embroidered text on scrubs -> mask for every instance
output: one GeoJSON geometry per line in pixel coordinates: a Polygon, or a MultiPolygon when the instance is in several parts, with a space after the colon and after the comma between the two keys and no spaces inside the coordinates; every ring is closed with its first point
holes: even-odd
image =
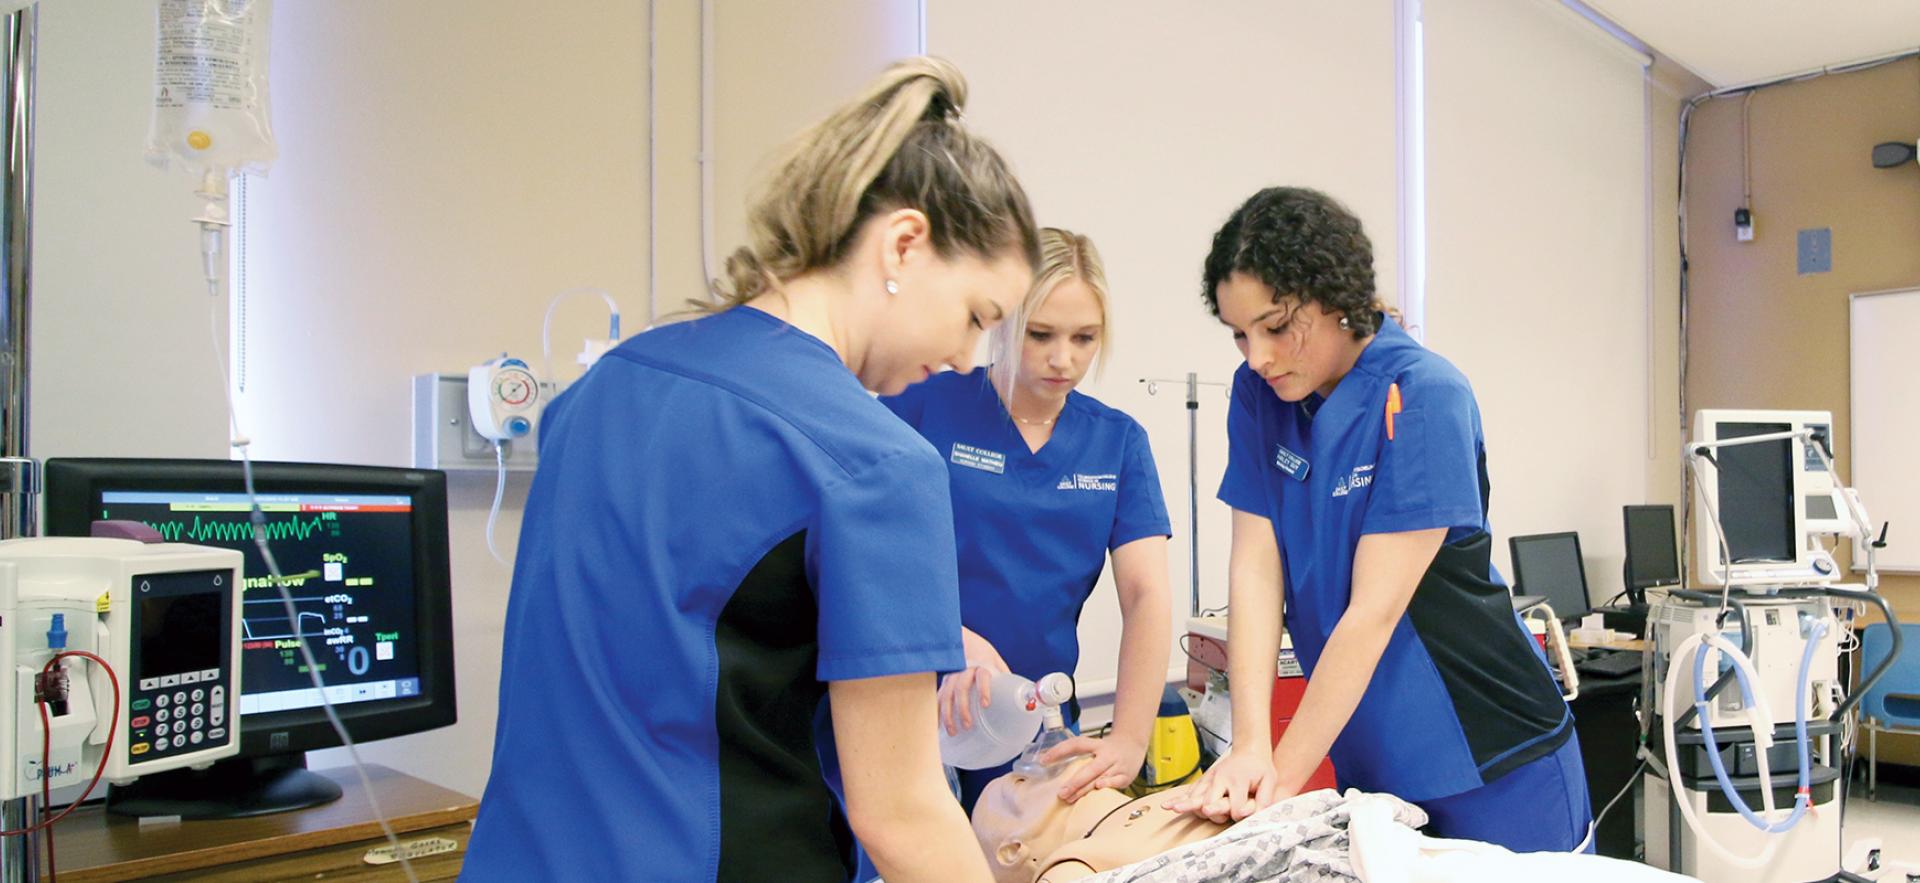
{"type": "Polygon", "coordinates": [[[1056,490],[1081,490],[1117,492],[1117,474],[1106,474],[1092,475],[1075,473],[1069,476],[1063,476],[1056,486],[1056,490]]]}
{"type": "Polygon", "coordinates": [[[1350,475],[1340,479],[1332,491],[1332,497],[1340,497],[1348,495],[1351,491],[1364,488],[1372,484],[1374,464],[1368,464],[1355,468],[1350,475]]]}

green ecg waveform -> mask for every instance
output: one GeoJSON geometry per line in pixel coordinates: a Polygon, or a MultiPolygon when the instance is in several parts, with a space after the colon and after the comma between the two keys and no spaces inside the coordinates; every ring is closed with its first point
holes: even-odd
{"type": "MultiPolygon", "coordinates": [[[[238,542],[252,539],[252,524],[246,521],[203,521],[198,515],[190,525],[184,522],[145,522],[170,542],[190,541],[195,542],[238,542]]],[[[303,541],[322,530],[323,525],[331,520],[319,515],[307,520],[294,515],[280,520],[270,520],[264,525],[267,539],[271,541],[293,540],[303,541]]]]}

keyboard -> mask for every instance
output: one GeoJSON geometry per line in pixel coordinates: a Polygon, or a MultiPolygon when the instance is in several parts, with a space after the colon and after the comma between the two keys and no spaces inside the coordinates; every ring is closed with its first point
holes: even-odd
{"type": "Polygon", "coordinates": [[[1611,678],[1619,678],[1634,674],[1642,669],[1642,653],[1637,651],[1612,650],[1601,648],[1584,650],[1582,655],[1576,657],[1575,668],[1581,675],[1611,678]]]}

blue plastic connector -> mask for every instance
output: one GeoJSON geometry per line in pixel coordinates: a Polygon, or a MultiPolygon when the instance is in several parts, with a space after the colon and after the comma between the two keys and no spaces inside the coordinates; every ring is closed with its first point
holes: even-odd
{"type": "Polygon", "coordinates": [[[66,649],[68,633],[65,625],[63,613],[54,613],[47,634],[48,648],[57,651],[66,649]]]}

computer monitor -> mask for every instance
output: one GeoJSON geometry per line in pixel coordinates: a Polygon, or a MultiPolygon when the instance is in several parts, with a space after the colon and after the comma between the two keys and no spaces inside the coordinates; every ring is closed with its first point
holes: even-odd
{"type": "MultiPolygon", "coordinates": [[[[445,474],[434,470],[270,462],[253,464],[255,486],[266,520],[267,544],[287,581],[300,633],[316,659],[330,703],[356,743],[408,734],[453,724],[456,718],[445,474]]],[[[239,462],[213,460],[51,459],[45,465],[46,534],[86,536],[95,520],[132,520],[152,525],[166,540],[239,550],[245,560],[240,707],[241,754],[203,771],[181,770],[149,777],[109,793],[109,809],[126,814],[211,818],[256,815],[324,803],[341,795],[338,785],[305,769],[304,752],[341,745],[303,663],[293,623],[253,541],[249,502],[239,462]]]]}
{"type": "Polygon", "coordinates": [[[1847,506],[1822,454],[1830,445],[1832,418],[1827,412],[1702,410],[1696,414],[1690,455],[1705,449],[1697,464],[1702,476],[1695,489],[1705,505],[1697,509],[1699,561],[1706,580],[1741,585],[1772,585],[1831,580],[1838,575],[1833,560],[1810,536],[1837,529],[1847,506]],[[1764,435],[1784,435],[1768,441],[1731,445],[1724,442],[1764,435]]]}
{"type": "Polygon", "coordinates": [[[1517,593],[1545,597],[1557,617],[1568,620],[1580,617],[1592,612],[1578,536],[1575,532],[1556,533],[1511,537],[1509,543],[1517,593]]]}
{"type": "Polygon", "coordinates": [[[1623,508],[1625,543],[1624,583],[1632,604],[1645,603],[1645,590],[1652,587],[1679,583],[1680,578],[1676,539],[1674,507],[1669,505],[1628,505],[1623,508]]]}

